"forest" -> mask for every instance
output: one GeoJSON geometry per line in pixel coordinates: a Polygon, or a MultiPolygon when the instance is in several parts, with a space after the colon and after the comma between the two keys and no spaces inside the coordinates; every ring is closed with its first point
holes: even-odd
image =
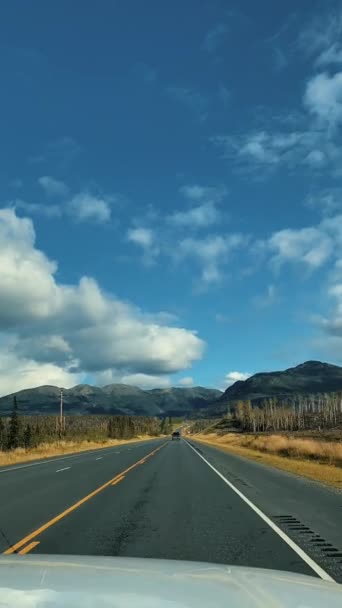
{"type": "Polygon", "coordinates": [[[103,415],[65,416],[61,417],[40,415],[32,416],[22,416],[18,414],[18,408],[15,396],[11,417],[0,417],[0,451],[6,451],[22,447],[27,449],[43,443],[53,442],[59,439],[77,441],[87,440],[98,441],[109,439],[130,439],[142,435],[158,436],[162,434],[171,434],[173,426],[173,420],[169,417],[164,418],[141,416],[113,416],[103,415]]]}
{"type": "Polygon", "coordinates": [[[342,393],[325,393],[327,394],[299,395],[283,399],[271,398],[265,399],[257,406],[252,406],[251,401],[238,401],[231,410],[232,418],[242,431],[259,432],[318,430],[324,430],[342,426],[342,393]]]}

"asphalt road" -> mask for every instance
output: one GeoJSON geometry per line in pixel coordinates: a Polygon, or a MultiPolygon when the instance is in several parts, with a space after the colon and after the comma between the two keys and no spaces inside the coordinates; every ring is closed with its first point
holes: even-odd
{"type": "Polygon", "coordinates": [[[195,442],[157,440],[133,443],[95,452],[54,459],[11,468],[0,468],[0,552],[146,557],[204,561],[292,571],[342,581],[342,493],[326,487],[195,442]]]}

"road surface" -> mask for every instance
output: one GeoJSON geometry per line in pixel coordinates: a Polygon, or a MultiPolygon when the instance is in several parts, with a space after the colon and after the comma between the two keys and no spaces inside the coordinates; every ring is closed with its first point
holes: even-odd
{"type": "Polygon", "coordinates": [[[203,561],[285,570],[329,578],[342,582],[342,496],[341,492],[221,451],[194,441],[157,439],[146,442],[138,442],[96,451],[0,469],[0,551],[8,553],[101,555],[162,558],[203,561]]]}

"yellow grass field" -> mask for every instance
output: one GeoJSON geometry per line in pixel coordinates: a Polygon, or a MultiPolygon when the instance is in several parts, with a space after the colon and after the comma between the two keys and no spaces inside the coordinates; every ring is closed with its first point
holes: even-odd
{"type": "Polygon", "coordinates": [[[34,448],[25,449],[23,448],[18,448],[14,450],[5,452],[0,450],[0,466],[10,465],[57,456],[93,450],[97,450],[103,448],[145,440],[156,439],[154,437],[144,435],[127,440],[119,440],[111,439],[99,441],[63,441],[63,440],[50,443],[43,443],[34,448]]]}
{"type": "Polygon", "coordinates": [[[227,452],[234,453],[308,478],[323,482],[338,488],[342,488],[342,442],[329,442],[310,439],[288,437],[280,435],[253,435],[230,433],[220,436],[212,432],[211,434],[194,435],[195,439],[219,448],[227,452]]]}

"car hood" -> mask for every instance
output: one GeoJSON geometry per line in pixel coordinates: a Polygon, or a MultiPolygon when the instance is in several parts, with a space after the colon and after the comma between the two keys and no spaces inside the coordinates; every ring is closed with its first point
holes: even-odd
{"type": "Polygon", "coordinates": [[[193,562],[147,559],[104,557],[40,556],[0,556],[0,608],[91,608],[100,606],[104,608],[233,608],[238,607],[279,608],[304,606],[308,608],[327,606],[333,608],[342,607],[342,586],[315,578],[275,571],[193,562]]]}

